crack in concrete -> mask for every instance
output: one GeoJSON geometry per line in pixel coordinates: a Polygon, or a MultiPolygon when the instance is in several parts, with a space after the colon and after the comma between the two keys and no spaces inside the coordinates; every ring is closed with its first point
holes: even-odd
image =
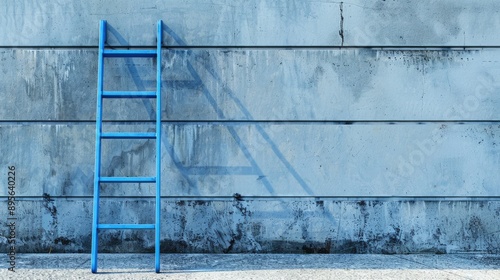
{"type": "Polygon", "coordinates": [[[344,43],[344,25],[343,8],[343,2],[340,2],[340,27],[339,34],[341,38],[341,47],[343,47],[344,43]]]}
{"type": "Polygon", "coordinates": [[[75,267],[73,270],[75,271],[79,269],[83,269],[85,267],[89,267],[90,263],[90,258],[88,258],[86,259],[75,267]]]}
{"type": "Polygon", "coordinates": [[[406,261],[421,265],[424,267],[441,271],[448,273],[454,276],[469,280],[472,280],[472,278],[462,275],[456,273],[452,271],[450,271],[441,267],[436,266],[434,265],[430,265],[423,262],[414,260],[412,259],[406,258],[403,256],[399,255],[395,255],[395,257],[406,261]]]}

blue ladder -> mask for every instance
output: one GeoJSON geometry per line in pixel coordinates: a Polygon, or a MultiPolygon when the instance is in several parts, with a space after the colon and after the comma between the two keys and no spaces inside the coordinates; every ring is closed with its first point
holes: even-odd
{"type": "Polygon", "coordinates": [[[92,273],[97,273],[98,237],[98,231],[110,229],[155,229],[155,272],[160,273],[160,213],[161,209],[160,198],[160,193],[161,181],[160,177],[161,169],[161,57],[162,35],[162,20],[158,21],[157,28],[157,45],[156,50],[113,50],[104,48],[107,36],[107,24],[105,20],[100,20],[100,27],[98,67],[97,111],[96,114],[96,143],[93,207],[92,241],[91,256],[91,269],[92,273]],[[99,193],[100,183],[156,183],[155,208],[155,224],[103,224],[99,223],[99,193]],[[156,139],[156,177],[101,177],[101,139],[156,139]],[[103,98],[156,98],[156,133],[145,132],[136,133],[110,132],[106,133],[102,132],[102,102],[103,98]],[[156,91],[105,91],[103,85],[103,75],[104,57],[149,57],[157,59],[156,91]]]}

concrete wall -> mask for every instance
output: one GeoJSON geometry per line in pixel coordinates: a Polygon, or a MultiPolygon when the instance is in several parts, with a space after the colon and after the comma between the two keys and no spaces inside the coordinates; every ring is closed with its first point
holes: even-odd
{"type": "MultiPolygon", "coordinates": [[[[2,155],[0,159],[0,215],[7,217],[7,166],[16,166],[17,236],[20,252],[90,252],[94,158],[98,20],[109,20],[108,44],[114,47],[154,47],[156,20],[164,20],[163,84],[162,201],[162,252],[294,252],[317,253],[499,252],[500,212],[500,135],[499,110],[500,97],[499,2],[483,0],[480,5],[467,1],[413,1],[406,3],[387,1],[169,1],[119,1],[119,5],[97,1],[0,1],[0,74],[0,139],[2,155]]],[[[152,223],[154,190],[152,184],[102,185],[101,220],[105,222],[152,223]]],[[[154,175],[155,146],[153,141],[103,140],[103,174],[119,176],[154,175]]],[[[154,129],[155,104],[149,100],[104,100],[105,131],[134,131],[154,129]]],[[[155,62],[151,59],[105,59],[105,89],[147,90],[155,87],[155,62]]],[[[134,252],[153,251],[153,232],[113,231],[100,233],[101,250],[108,252],[134,252]]],[[[7,219],[0,230],[0,249],[6,249],[7,219]]]]}

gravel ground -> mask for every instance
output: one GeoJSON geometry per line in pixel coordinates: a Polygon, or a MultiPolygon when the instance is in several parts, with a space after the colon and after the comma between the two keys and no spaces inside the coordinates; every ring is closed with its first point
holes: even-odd
{"type": "Polygon", "coordinates": [[[500,255],[456,254],[434,255],[309,255],[281,254],[162,254],[161,259],[161,274],[154,273],[154,254],[99,254],[99,272],[93,275],[90,271],[90,254],[17,254],[16,259],[16,272],[8,271],[7,255],[4,261],[0,262],[0,279],[232,279],[397,279],[500,279],[500,255]]]}

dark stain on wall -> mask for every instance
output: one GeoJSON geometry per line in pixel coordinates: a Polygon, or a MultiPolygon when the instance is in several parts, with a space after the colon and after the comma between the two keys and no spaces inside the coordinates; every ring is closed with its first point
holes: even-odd
{"type": "Polygon", "coordinates": [[[224,249],[223,251],[225,254],[230,253],[233,248],[235,241],[236,241],[235,238],[233,238],[229,241],[229,245],[228,248],[224,249]]]}
{"type": "Polygon", "coordinates": [[[163,239],[160,243],[160,251],[163,253],[191,253],[196,252],[195,248],[192,248],[186,241],[182,240],[174,240],[163,239]]]}
{"type": "Polygon", "coordinates": [[[99,251],[106,253],[128,253],[132,252],[137,253],[150,253],[154,252],[154,231],[135,232],[127,230],[107,230],[99,232],[99,251]],[[153,240],[153,242],[146,242],[149,240],[153,240]]]}
{"type": "Polygon", "coordinates": [[[180,200],[175,202],[177,206],[180,206],[181,207],[185,205],[185,201],[184,200],[180,200]]]}
{"type": "Polygon", "coordinates": [[[57,222],[57,209],[55,205],[54,206],[54,201],[50,196],[49,194],[45,193],[43,193],[43,207],[49,212],[53,219],[56,224],[57,222]]]}
{"type": "Polygon", "coordinates": [[[472,216],[470,219],[468,226],[468,231],[470,232],[473,239],[477,239],[482,231],[482,224],[481,219],[476,216],[472,216]]]}
{"type": "MultiPolygon", "coordinates": [[[[43,193],[42,200],[42,207],[49,213],[52,218],[52,220],[50,224],[50,228],[45,228],[47,236],[48,234],[49,239],[51,239],[58,235],[58,224],[57,209],[54,201],[48,193],[43,193]]],[[[50,253],[53,249],[53,244],[50,244],[46,243],[42,245],[42,251],[44,252],[48,252],[50,253]]]]}
{"type": "Polygon", "coordinates": [[[210,201],[198,200],[196,200],[191,202],[188,204],[194,206],[192,207],[200,206],[209,205],[210,203],[210,201]]]}
{"type": "Polygon", "coordinates": [[[316,206],[324,210],[324,201],[322,200],[317,200],[316,202],[316,206]]]}
{"type": "Polygon", "coordinates": [[[243,217],[247,217],[246,216],[250,217],[252,214],[243,203],[242,200],[237,200],[236,198],[233,202],[233,207],[240,212],[243,217]]]}
{"type": "MultiPolygon", "coordinates": [[[[229,201],[207,201],[189,200],[168,202],[171,206],[166,224],[167,234],[162,233],[161,253],[294,253],[317,254],[345,253],[362,254],[368,253],[383,254],[429,253],[436,254],[448,253],[449,243],[454,242],[464,244],[450,252],[471,252],[498,253],[500,249],[500,234],[497,229],[498,202],[483,203],[483,208],[475,202],[451,202],[445,203],[421,202],[381,202],[366,200],[341,202],[326,200],[296,201],[288,203],[268,202],[275,207],[273,211],[266,211],[267,202],[233,199],[229,201]],[[431,217],[434,222],[424,225],[417,224],[410,225],[400,220],[403,211],[410,211],[416,215],[426,215],[431,217]],[[452,208],[457,214],[452,219],[441,219],[437,213],[438,206],[445,213],[452,208]],[[323,223],[324,231],[318,231],[318,223],[323,223]],[[462,230],[450,231],[451,224],[462,230]],[[266,223],[267,219],[275,219],[272,224],[266,223]],[[332,218],[328,218],[323,211],[328,211],[332,218]],[[378,221],[386,225],[377,226],[378,221]]],[[[49,227],[18,237],[24,243],[18,248],[20,252],[89,252],[91,239],[90,231],[83,235],[68,232],[60,216],[57,224],[58,211],[55,200],[46,192],[43,196],[43,215],[53,217],[54,221],[49,220],[49,227]],[[42,235],[45,242],[40,242],[42,235]]],[[[154,252],[154,231],[126,231],[110,230],[99,232],[99,250],[103,252],[116,253],[136,253],[154,252]]],[[[5,244],[0,244],[0,250],[6,249],[5,244]]],[[[88,221],[91,221],[91,212],[88,212],[88,221]]]]}
{"type": "Polygon", "coordinates": [[[74,243],[74,241],[68,238],[61,236],[57,238],[54,241],[55,244],[59,244],[60,243],[62,245],[71,245],[69,244],[74,243]]]}
{"type": "Polygon", "coordinates": [[[369,253],[369,245],[367,242],[363,241],[345,240],[341,240],[343,241],[334,241],[333,243],[333,247],[331,251],[332,253],[343,254],[362,254],[369,253]]]}
{"type": "Polygon", "coordinates": [[[326,239],[324,243],[316,242],[306,242],[303,246],[302,244],[302,249],[303,253],[310,254],[330,254],[332,245],[332,241],[329,237],[328,239],[326,239]]]}

